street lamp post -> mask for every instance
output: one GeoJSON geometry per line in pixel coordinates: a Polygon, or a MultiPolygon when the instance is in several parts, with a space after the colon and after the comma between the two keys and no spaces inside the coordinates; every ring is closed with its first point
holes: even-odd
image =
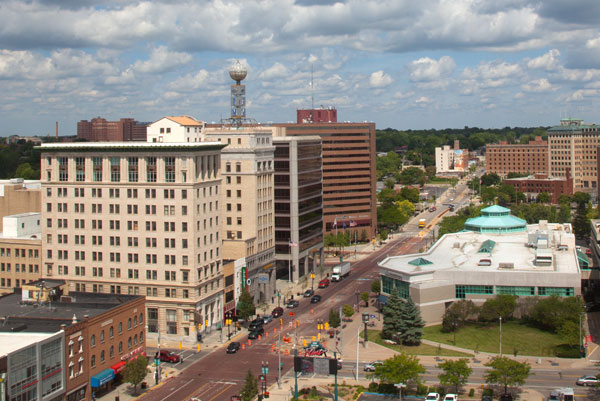
{"type": "Polygon", "coordinates": [[[502,355],[502,318],[500,315],[499,320],[499,352],[500,358],[502,355]]]}
{"type": "Polygon", "coordinates": [[[357,291],[355,292],[356,298],[357,311],[360,311],[360,304],[359,299],[360,293],[361,292],[357,291]]]}
{"type": "Polygon", "coordinates": [[[579,315],[579,342],[580,358],[583,357],[585,357],[585,353],[583,348],[582,339],[582,319],[583,313],[582,311],[579,315]]]}

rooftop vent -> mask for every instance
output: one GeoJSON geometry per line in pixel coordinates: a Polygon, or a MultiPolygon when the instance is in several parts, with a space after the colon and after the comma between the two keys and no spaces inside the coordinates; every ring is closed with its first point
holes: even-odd
{"type": "Polygon", "coordinates": [[[498,269],[514,269],[514,263],[510,262],[501,262],[503,263],[499,263],[498,267],[500,268],[498,269]]]}

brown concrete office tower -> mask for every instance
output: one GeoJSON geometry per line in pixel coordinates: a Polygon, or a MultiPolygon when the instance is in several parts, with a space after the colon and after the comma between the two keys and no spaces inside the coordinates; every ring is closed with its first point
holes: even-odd
{"type": "MultiPolygon", "coordinates": [[[[223,249],[222,258],[227,262],[244,258],[245,264],[238,273],[240,288],[245,287],[257,302],[266,302],[275,294],[275,272],[274,209],[273,199],[274,149],[271,130],[261,128],[223,126],[207,128],[204,133],[205,140],[220,142],[225,146],[221,154],[221,171],[223,177],[220,208],[223,249]]],[[[236,288],[235,300],[239,297],[239,288],[236,288]]]]}
{"type": "Polygon", "coordinates": [[[363,230],[368,238],[374,238],[377,224],[376,200],[375,129],[375,123],[314,123],[276,124],[282,130],[276,135],[291,136],[301,136],[316,135],[321,137],[322,141],[323,175],[323,226],[324,234],[335,233],[337,223],[337,230],[350,230],[360,238],[363,230]]]}
{"type": "Polygon", "coordinates": [[[486,173],[495,173],[504,178],[508,173],[531,174],[548,174],[548,142],[544,140],[539,136],[527,144],[510,144],[501,140],[499,144],[488,144],[486,147],[486,173]]]}
{"type": "Polygon", "coordinates": [[[179,341],[195,341],[198,324],[211,326],[222,321],[223,274],[221,265],[219,207],[221,182],[220,159],[221,144],[208,142],[196,143],[87,143],[44,144],[39,148],[42,153],[41,165],[43,213],[42,222],[43,276],[67,281],[68,291],[145,295],[147,300],[147,324],[150,335],[160,330],[164,339],[170,336],[179,341]]]}
{"type": "Polygon", "coordinates": [[[550,175],[557,177],[565,177],[565,170],[569,168],[573,176],[573,192],[588,192],[593,198],[597,196],[597,184],[598,176],[597,171],[596,148],[600,143],[600,126],[593,124],[585,124],[581,119],[562,119],[559,125],[547,129],[549,149],[549,165],[550,175]]]}
{"type": "Polygon", "coordinates": [[[312,273],[319,274],[323,260],[323,210],[321,141],[318,136],[273,137],[273,142],[275,146],[275,242],[278,277],[297,282],[299,278],[305,277],[312,273]]]}

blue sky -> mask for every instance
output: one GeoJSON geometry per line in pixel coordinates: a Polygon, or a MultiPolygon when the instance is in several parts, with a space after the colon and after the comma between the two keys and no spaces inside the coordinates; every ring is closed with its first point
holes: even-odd
{"type": "Polygon", "coordinates": [[[314,68],[314,105],[335,106],[340,120],[373,121],[381,128],[411,129],[555,125],[561,117],[575,117],[600,124],[598,113],[600,82],[600,0],[349,0],[336,2],[324,0],[217,0],[213,1],[173,0],[140,1],[120,0],[3,0],[0,4],[0,135],[53,135],[55,121],[59,122],[61,135],[75,134],[77,121],[101,116],[111,120],[129,116],[141,121],[154,121],[166,115],[186,114],[205,121],[218,121],[229,114],[229,67],[237,59],[247,66],[247,115],[265,123],[295,121],[295,109],[311,107],[310,75],[314,68]]]}

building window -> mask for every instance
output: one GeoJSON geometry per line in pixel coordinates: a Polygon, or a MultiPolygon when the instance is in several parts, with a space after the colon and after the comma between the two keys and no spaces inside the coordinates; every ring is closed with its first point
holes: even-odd
{"type": "Polygon", "coordinates": [[[525,296],[535,296],[535,287],[510,286],[496,286],[496,294],[510,295],[525,296]]]}
{"type": "Polygon", "coordinates": [[[83,157],[77,157],[75,158],[76,164],[76,181],[80,182],[85,181],[85,158],[83,157]]]}
{"type": "Polygon", "coordinates": [[[476,294],[493,295],[493,286],[481,285],[456,285],[455,294],[456,298],[462,299],[466,299],[466,294],[476,294]]]}
{"type": "Polygon", "coordinates": [[[175,182],[175,158],[173,157],[166,157],[164,158],[165,164],[165,182],[175,182]]]}
{"type": "Polygon", "coordinates": [[[110,159],[111,173],[111,182],[120,182],[120,158],[118,157],[111,157],[110,159]]]}
{"type": "MultiPolygon", "coordinates": [[[[93,181],[98,182],[102,181],[102,158],[100,157],[94,157],[92,158],[93,164],[93,181]]],[[[94,190],[93,188],[92,194],[94,197],[94,190]]],[[[101,198],[101,195],[97,196],[101,198]]]]}
{"type": "Polygon", "coordinates": [[[131,182],[138,182],[138,158],[136,157],[128,157],[128,181],[131,182]]]}
{"type": "Polygon", "coordinates": [[[60,157],[58,158],[59,170],[59,181],[68,181],[68,158],[66,157],[60,157]]]}
{"type": "Polygon", "coordinates": [[[538,295],[541,296],[546,296],[555,295],[563,297],[567,297],[575,295],[574,294],[574,289],[571,287],[538,287],[538,295]]]}

